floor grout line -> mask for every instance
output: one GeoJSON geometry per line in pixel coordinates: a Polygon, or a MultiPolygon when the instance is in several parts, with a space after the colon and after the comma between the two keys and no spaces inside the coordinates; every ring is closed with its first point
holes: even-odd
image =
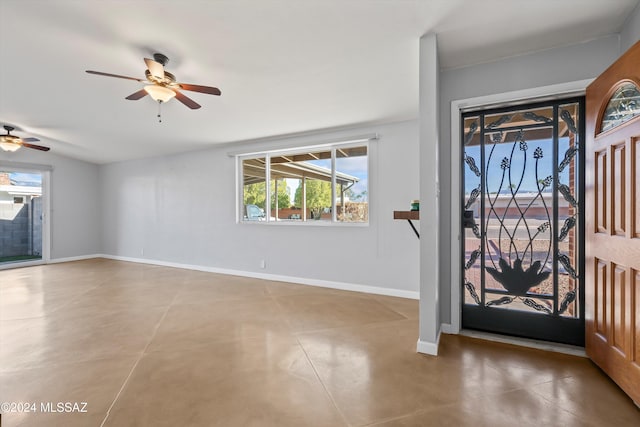
{"type": "MultiPolygon", "coordinates": [[[[305,356],[314,373],[314,374],[331,403],[338,413],[342,419],[346,426],[351,427],[352,426],[349,422],[344,414],[340,409],[337,404],[337,403],[331,394],[322,380],[319,373],[316,368],[306,350],[296,334],[291,330],[290,329],[290,334],[292,338],[294,338],[297,344],[300,348],[305,356]]],[[[282,306],[275,295],[271,295],[272,300],[276,305],[280,313],[284,318],[287,323],[291,329],[291,323],[282,306]]]]}
{"type": "MultiPolygon", "coordinates": [[[[381,295],[367,294],[367,297],[373,301],[381,305],[387,309],[401,316],[405,319],[411,319],[408,316],[398,311],[394,308],[384,302],[383,300],[379,299],[381,295]]],[[[389,297],[392,298],[402,298],[400,297],[389,297]]],[[[413,300],[417,302],[419,301],[417,300],[413,300]]],[[[382,297],[384,297],[384,295],[383,294],[382,297]]]]}
{"type": "Polygon", "coordinates": [[[297,337],[295,337],[296,341],[302,350],[312,369],[315,375],[332,404],[336,410],[343,420],[346,426],[353,426],[348,420],[345,415],[339,407],[337,403],[325,384],[322,380],[320,375],[312,361],[303,345],[297,337]]]}
{"type": "Polygon", "coordinates": [[[331,327],[327,327],[318,329],[307,329],[296,331],[292,331],[292,335],[296,336],[308,334],[312,334],[346,330],[360,328],[374,328],[379,327],[385,325],[392,324],[396,322],[404,322],[412,320],[419,321],[416,319],[402,318],[404,319],[384,320],[378,320],[370,322],[355,324],[344,325],[331,327]]]}
{"type": "Polygon", "coordinates": [[[169,311],[176,299],[179,293],[179,289],[174,296],[172,300],[167,306],[163,314],[154,328],[150,338],[134,364],[131,369],[117,393],[111,404],[107,410],[103,419],[99,427],[103,427],[108,419],[114,406],[128,383],[139,363],[146,353],[153,340],[155,337],[160,326],[166,317],[169,311]]]}
{"type": "Polygon", "coordinates": [[[374,427],[381,424],[404,419],[412,416],[427,413],[433,410],[434,408],[438,408],[450,406],[456,406],[453,404],[444,404],[433,408],[427,409],[422,408],[408,413],[397,416],[389,417],[380,419],[358,426],[359,427],[374,427]]]}

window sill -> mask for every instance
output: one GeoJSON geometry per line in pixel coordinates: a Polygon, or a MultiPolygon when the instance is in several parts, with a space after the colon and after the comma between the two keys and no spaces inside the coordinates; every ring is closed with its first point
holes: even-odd
{"type": "Polygon", "coordinates": [[[241,220],[236,222],[243,225],[258,226],[274,226],[297,227],[368,227],[370,222],[342,222],[320,221],[308,220],[310,221],[293,221],[289,220],[273,221],[245,221],[241,220]]]}

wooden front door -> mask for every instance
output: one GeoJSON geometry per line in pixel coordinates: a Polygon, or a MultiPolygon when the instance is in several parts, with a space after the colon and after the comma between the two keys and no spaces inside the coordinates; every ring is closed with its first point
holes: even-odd
{"type": "Polygon", "coordinates": [[[638,42],[589,86],[586,93],[586,192],[586,349],[588,356],[610,376],[636,403],[640,404],[640,42],[638,42]]]}

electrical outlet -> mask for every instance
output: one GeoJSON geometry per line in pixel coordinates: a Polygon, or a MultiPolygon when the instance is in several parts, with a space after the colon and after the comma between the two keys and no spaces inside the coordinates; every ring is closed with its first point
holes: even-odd
{"type": "Polygon", "coordinates": [[[265,269],[266,267],[266,262],[265,260],[261,260],[260,263],[260,267],[261,269],[265,269]]]}

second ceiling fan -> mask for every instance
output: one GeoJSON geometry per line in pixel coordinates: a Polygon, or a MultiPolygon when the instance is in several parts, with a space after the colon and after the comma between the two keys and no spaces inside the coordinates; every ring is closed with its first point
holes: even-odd
{"type": "Polygon", "coordinates": [[[6,130],[6,134],[0,134],[0,147],[3,151],[7,151],[12,152],[16,151],[22,147],[34,149],[42,151],[49,151],[51,148],[31,143],[40,141],[39,139],[31,137],[27,138],[22,138],[10,133],[15,130],[14,126],[4,125],[4,129],[6,130]]]}
{"type": "Polygon", "coordinates": [[[154,59],[144,58],[147,69],[145,72],[146,79],[137,78],[91,70],[86,70],[87,73],[92,74],[118,78],[138,81],[147,84],[144,88],[126,97],[129,100],[137,100],[149,95],[156,101],[160,103],[165,103],[174,97],[183,104],[192,109],[197,109],[202,106],[182,93],[181,90],[191,91],[213,95],[221,95],[221,91],[215,87],[190,84],[176,82],[175,76],[164,69],[169,60],[165,55],[156,52],[153,56],[154,59]]]}

